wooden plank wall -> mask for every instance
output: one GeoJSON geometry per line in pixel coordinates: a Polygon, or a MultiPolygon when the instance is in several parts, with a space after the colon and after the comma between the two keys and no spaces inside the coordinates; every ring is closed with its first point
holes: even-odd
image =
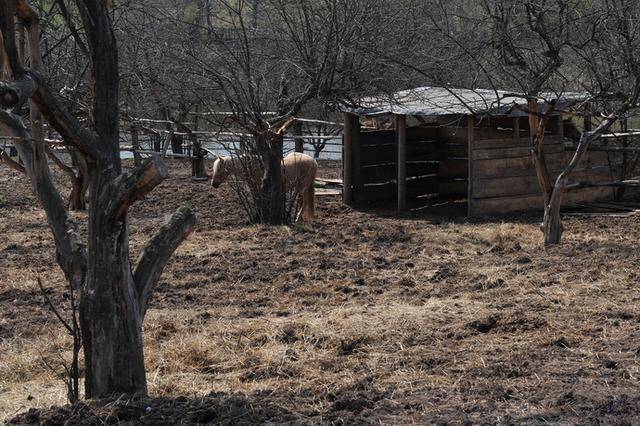
{"type": "Polygon", "coordinates": [[[462,122],[461,126],[445,126],[440,128],[441,148],[441,152],[440,165],[438,174],[439,180],[439,193],[443,198],[452,199],[459,199],[467,197],[468,187],[468,138],[466,122],[462,122]]]}
{"type": "MultiPolygon", "coordinates": [[[[407,199],[436,194],[447,198],[468,199],[470,215],[500,214],[542,208],[542,199],[531,157],[526,118],[517,123],[511,118],[498,122],[477,122],[471,134],[465,119],[457,126],[411,127],[407,129],[407,199]]],[[[358,152],[354,153],[353,200],[358,204],[392,203],[397,197],[397,177],[398,173],[396,132],[392,130],[360,131],[358,137],[353,140],[358,152]]],[[[611,175],[606,154],[602,152],[590,152],[574,175],[574,180],[594,182],[611,181],[611,175]]],[[[570,159],[571,153],[565,152],[562,136],[557,133],[546,135],[545,146],[548,166],[554,180],[570,159]]],[[[591,201],[611,199],[613,192],[610,187],[584,189],[567,193],[564,198],[568,202],[591,201]]],[[[555,130],[554,126],[549,126],[551,134],[555,130]]]]}
{"type": "MultiPolygon", "coordinates": [[[[529,138],[477,139],[473,141],[470,153],[473,163],[473,190],[470,196],[470,215],[504,214],[510,212],[542,209],[542,197],[531,156],[529,138]]],[[[598,182],[610,181],[611,177],[606,155],[602,153],[590,152],[571,178],[577,181],[598,182]]],[[[553,181],[570,159],[572,153],[564,151],[564,140],[558,135],[545,137],[545,148],[547,164],[553,181]]],[[[611,199],[613,193],[611,188],[590,188],[566,193],[563,198],[567,203],[580,201],[584,202],[611,199]]]]}
{"type": "MultiPolygon", "coordinates": [[[[397,152],[396,135],[394,130],[378,130],[374,131],[363,131],[360,135],[361,159],[360,171],[361,181],[361,187],[356,190],[355,198],[358,203],[363,204],[395,200],[397,195],[397,152]]],[[[407,129],[407,199],[414,199],[420,196],[438,193],[438,174],[439,145],[437,128],[420,128],[414,127],[407,129]]]]}

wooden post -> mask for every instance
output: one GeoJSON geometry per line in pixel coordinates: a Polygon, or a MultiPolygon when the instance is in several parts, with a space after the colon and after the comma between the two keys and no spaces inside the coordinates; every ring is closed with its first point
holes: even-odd
{"type": "Polygon", "coordinates": [[[162,152],[162,158],[166,158],[169,146],[173,138],[173,130],[169,130],[163,143],[162,152]]]}
{"type": "Polygon", "coordinates": [[[473,115],[469,115],[467,119],[467,133],[468,155],[468,193],[467,202],[468,212],[468,216],[473,216],[474,212],[473,200],[474,194],[474,184],[473,161],[473,149],[475,118],[473,115]]]}
{"type": "Polygon", "coordinates": [[[562,113],[559,113],[558,118],[558,126],[557,130],[558,136],[562,139],[560,140],[564,139],[564,122],[562,113]]]}
{"type": "MultiPolygon", "coordinates": [[[[627,136],[621,137],[621,140],[623,149],[622,154],[622,162],[620,170],[619,180],[622,181],[627,178],[627,174],[629,163],[629,158],[627,149],[629,145],[629,140],[627,136]]],[[[626,188],[624,186],[619,188],[614,189],[614,201],[619,202],[623,200],[626,188]]],[[[625,116],[620,122],[620,129],[622,133],[628,133],[628,120],[625,116]]],[[[609,157],[609,154],[606,155],[609,157]]]]}
{"type": "MultiPolygon", "coordinates": [[[[302,123],[298,121],[295,121],[297,122],[293,125],[292,130],[294,136],[302,136],[303,134],[302,127],[302,123]]],[[[295,147],[295,152],[304,153],[304,140],[302,139],[294,139],[295,147]]]]}
{"type": "Polygon", "coordinates": [[[402,212],[406,209],[407,187],[406,177],[407,171],[406,165],[407,149],[407,140],[406,119],[406,115],[396,115],[395,120],[397,148],[397,204],[398,212],[402,212]]]}
{"type": "Polygon", "coordinates": [[[142,158],[140,154],[140,148],[138,134],[138,129],[135,124],[131,125],[130,129],[132,146],[133,150],[134,164],[136,167],[142,165],[142,158]]]}
{"type": "Polygon", "coordinates": [[[359,173],[359,168],[354,170],[354,151],[356,147],[356,139],[358,138],[359,128],[359,119],[357,115],[349,113],[345,113],[344,120],[343,149],[342,161],[343,163],[343,202],[348,205],[352,205],[354,202],[353,190],[354,180],[354,172],[359,173]]]}
{"type": "Polygon", "coordinates": [[[520,137],[520,121],[521,117],[514,117],[513,120],[513,138],[515,139],[519,139],[520,137]]]}
{"type": "Polygon", "coordinates": [[[155,133],[150,133],[150,139],[153,145],[152,150],[155,152],[161,152],[161,138],[159,134],[155,133]]]}
{"type": "Polygon", "coordinates": [[[587,105],[587,108],[585,112],[584,121],[584,131],[590,131],[592,130],[592,126],[591,113],[589,109],[589,105],[587,105]]]}

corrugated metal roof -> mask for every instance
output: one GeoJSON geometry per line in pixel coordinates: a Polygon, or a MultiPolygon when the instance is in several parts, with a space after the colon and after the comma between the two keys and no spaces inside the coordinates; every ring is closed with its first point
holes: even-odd
{"type": "MultiPolygon", "coordinates": [[[[360,115],[384,115],[393,114],[413,116],[427,116],[485,114],[520,116],[527,114],[514,106],[519,105],[524,106],[527,102],[525,98],[506,91],[499,91],[484,89],[467,89],[436,87],[422,87],[399,92],[389,97],[375,97],[365,98],[360,107],[347,110],[360,115]]],[[[564,93],[559,100],[558,95],[549,93],[540,97],[548,101],[556,99],[558,108],[567,108],[585,99],[586,95],[578,93],[564,93]]],[[[545,110],[546,102],[540,101],[541,111],[545,110]]]]}

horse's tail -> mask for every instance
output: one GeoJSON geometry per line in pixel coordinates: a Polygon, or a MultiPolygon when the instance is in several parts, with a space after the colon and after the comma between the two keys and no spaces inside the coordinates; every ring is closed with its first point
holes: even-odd
{"type": "Polygon", "coordinates": [[[311,160],[310,168],[308,178],[308,186],[304,190],[303,200],[303,204],[304,216],[305,222],[310,223],[313,221],[315,214],[315,179],[317,175],[318,166],[316,161],[312,159],[311,160]]]}

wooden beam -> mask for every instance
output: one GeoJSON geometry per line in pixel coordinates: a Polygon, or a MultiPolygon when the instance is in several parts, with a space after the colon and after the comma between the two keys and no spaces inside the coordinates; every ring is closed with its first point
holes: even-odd
{"type": "MultiPolygon", "coordinates": [[[[611,146],[597,145],[593,145],[589,147],[589,151],[604,152],[621,152],[625,153],[634,152],[640,152],[640,147],[623,147],[611,146]]],[[[575,151],[575,148],[571,147],[573,148],[567,149],[567,151],[575,151]]]]}
{"type": "Polygon", "coordinates": [[[469,115],[467,119],[467,137],[468,153],[467,157],[468,165],[468,182],[467,189],[468,193],[467,198],[467,212],[468,216],[472,216],[474,213],[474,192],[473,194],[474,186],[474,181],[475,177],[473,171],[473,162],[474,136],[475,118],[473,115],[469,115]]]}
{"type": "Polygon", "coordinates": [[[601,135],[600,138],[605,139],[614,139],[632,137],[636,136],[640,136],[640,131],[626,131],[622,132],[615,132],[601,135]]]}
{"type": "Polygon", "coordinates": [[[513,139],[517,140],[520,139],[520,117],[514,117],[513,120],[513,139]]]}
{"type": "MultiPolygon", "coordinates": [[[[297,122],[293,124],[292,129],[293,136],[302,136],[302,124],[299,122],[297,122]]],[[[304,140],[296,137],[295,142],[295,152],[304,153],[304,140]]]]}
{"type": "MultiPolygon", "coordinates": [[[[354,180],[354,152],[356,143],[357,135],[359,132],[358,126],[359,120],[358,116],[350,113],[345,113],[345,128],[343,138],[343,153],[342,157],[343,165],[343,202],[348,205],[352,205],[354,201],[353,192],[354,180]]],[[[359,168],[355,170],[359,173],[359,168]]]]}
{"type": "Polygon", "coordinates": [[[591,131],[593,127],[590,111],[588,111],[585,113],[584,120],[584,131],[591,131]]]}
{"type": "Polygon", "coordinates": [[[407,175],[407,167],[406,163],[407,157],[407,140],[406,115],[395,115],[397,151],[397,208],[400,213],[406,209],[407,187],[406,177],[407,175]]]}
{"type": "Polygon", "coordinates": [[[563,116],[561,112],[558,116],[557,133],[560,138],[564,138],[564,125],[563,116]]]}

